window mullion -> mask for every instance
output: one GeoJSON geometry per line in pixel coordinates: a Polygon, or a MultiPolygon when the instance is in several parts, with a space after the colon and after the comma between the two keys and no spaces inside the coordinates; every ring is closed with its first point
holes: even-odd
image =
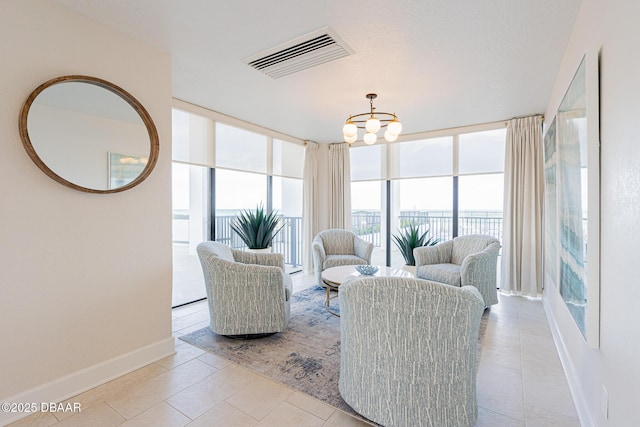
{"type": "Polygon", "coordinates": [[[453,188],[452,201],[452,235],[454,238],[458,236],[458,221],[459,217],[458,202],[458,186],[459,164],[459,135],[455,134],[453,137],[453,178],[452,176],[453,181],[452,190],[453,188]]]}

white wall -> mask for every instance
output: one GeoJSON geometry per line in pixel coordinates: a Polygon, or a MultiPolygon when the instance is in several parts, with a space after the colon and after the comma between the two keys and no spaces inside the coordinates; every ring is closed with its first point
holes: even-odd
{"type": "MultiPolygon", "coordinates": [[[[56,401],[171,353],[173,349],[171,334],[171,114],[171,66],[169,56],[46,0],[3,0],[0,4],[0,56],[2,60],[2,81],[0,95],[0,236],[0,401],[56,401]],[[146,107],[156,124],[160,138],[160,158],[154,171],[147,180],[134,189],[117,194],[101,195],[79,192],[58,184],[39,170],[25,152],[19,137],[18,118],[21,106],[32,90],[51,78],[68,74],[84,74],[108,80],[127,90],[146,107]]],[[[1,425],[17,414],[0,414],[1,425]]]]}
{"type": "Polygon", "coordinates": [[[601,187],[601,272],[600,349],[591,349],[587,347],[555,288],[545,288],[544,302],[550,322],[555,330],[557,341],[582,422],[586,426],[637,426],[640,419],[637,402],[640,385],[640,330],[638,326],[638,314],[640,307],[640,263],[637,258],[640,251],[640,122],[640,101],[640,58],[638,54],[640,2],[633,0],[584,0],[560,68],[545,116],[551,121],[585,50],[593,48],[601,50],[600,69],[601,187]],[[608,390],[609,398],[608,420],[604,415],[602,385],[608,390]]]}

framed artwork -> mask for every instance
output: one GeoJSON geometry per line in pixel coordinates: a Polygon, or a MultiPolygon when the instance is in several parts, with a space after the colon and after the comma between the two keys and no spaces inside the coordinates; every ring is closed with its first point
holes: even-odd
{"type": "Polygon", "coordinates": [[[109,179],[108,188],[111,189],[119,188],[128,184],[138,178],[148,163],[148,157],[124,154],[120,153],[108,152],[108,173],[109,179]]]}
{"type": "Polygon", "coordinates": [[[600,161],[598,87],[598,54],[587,53],[582,59],[558,109],[557,114],[544,136],[545,164],[545,282],[557,283],[557,289],[582,336],[591,347],[599,347],[600,252],[599,247],[600,221],[599,190],[599,165],[600,161]]]}

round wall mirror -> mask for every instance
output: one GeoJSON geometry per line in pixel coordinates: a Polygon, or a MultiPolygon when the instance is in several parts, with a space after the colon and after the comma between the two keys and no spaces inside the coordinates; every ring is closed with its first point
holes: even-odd
{"type": "Polygon", "coordinates": [[[159,149],[158,134],[150,115],[134,97],[120,87],[101,79],[85,76],[63,76],[48,81],[41,85],[27,98],[20,113],[19,128],[23,144],[30,157],[40,169],[57,182],[77,190],[94,193],[112,193],[127,190],[141,183],[151,172],[157,161],[159,149]]]}

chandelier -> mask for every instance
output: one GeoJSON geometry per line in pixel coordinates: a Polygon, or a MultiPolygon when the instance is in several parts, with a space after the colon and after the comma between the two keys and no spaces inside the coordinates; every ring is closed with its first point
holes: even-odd
{"type": "Polygon", "coordinates": [[[398,137],[402,130],[402,125],[398,120],[395,113],[378,112],[374,112],[373,100],[378,96],[374,93],[370,93],[365,96],[370,102],[370,112],[353,115],[350,115],[343,128],[343,133],[344,141],[348,143],[354,143],[358,138],[358,129],[365,129],[366,131],[363,137],[364,144],[373,145],[377,139],[377,134],[381,128],[386,128],[384,135],[385,140],[389,142],[395,141],[398,137]]]}

